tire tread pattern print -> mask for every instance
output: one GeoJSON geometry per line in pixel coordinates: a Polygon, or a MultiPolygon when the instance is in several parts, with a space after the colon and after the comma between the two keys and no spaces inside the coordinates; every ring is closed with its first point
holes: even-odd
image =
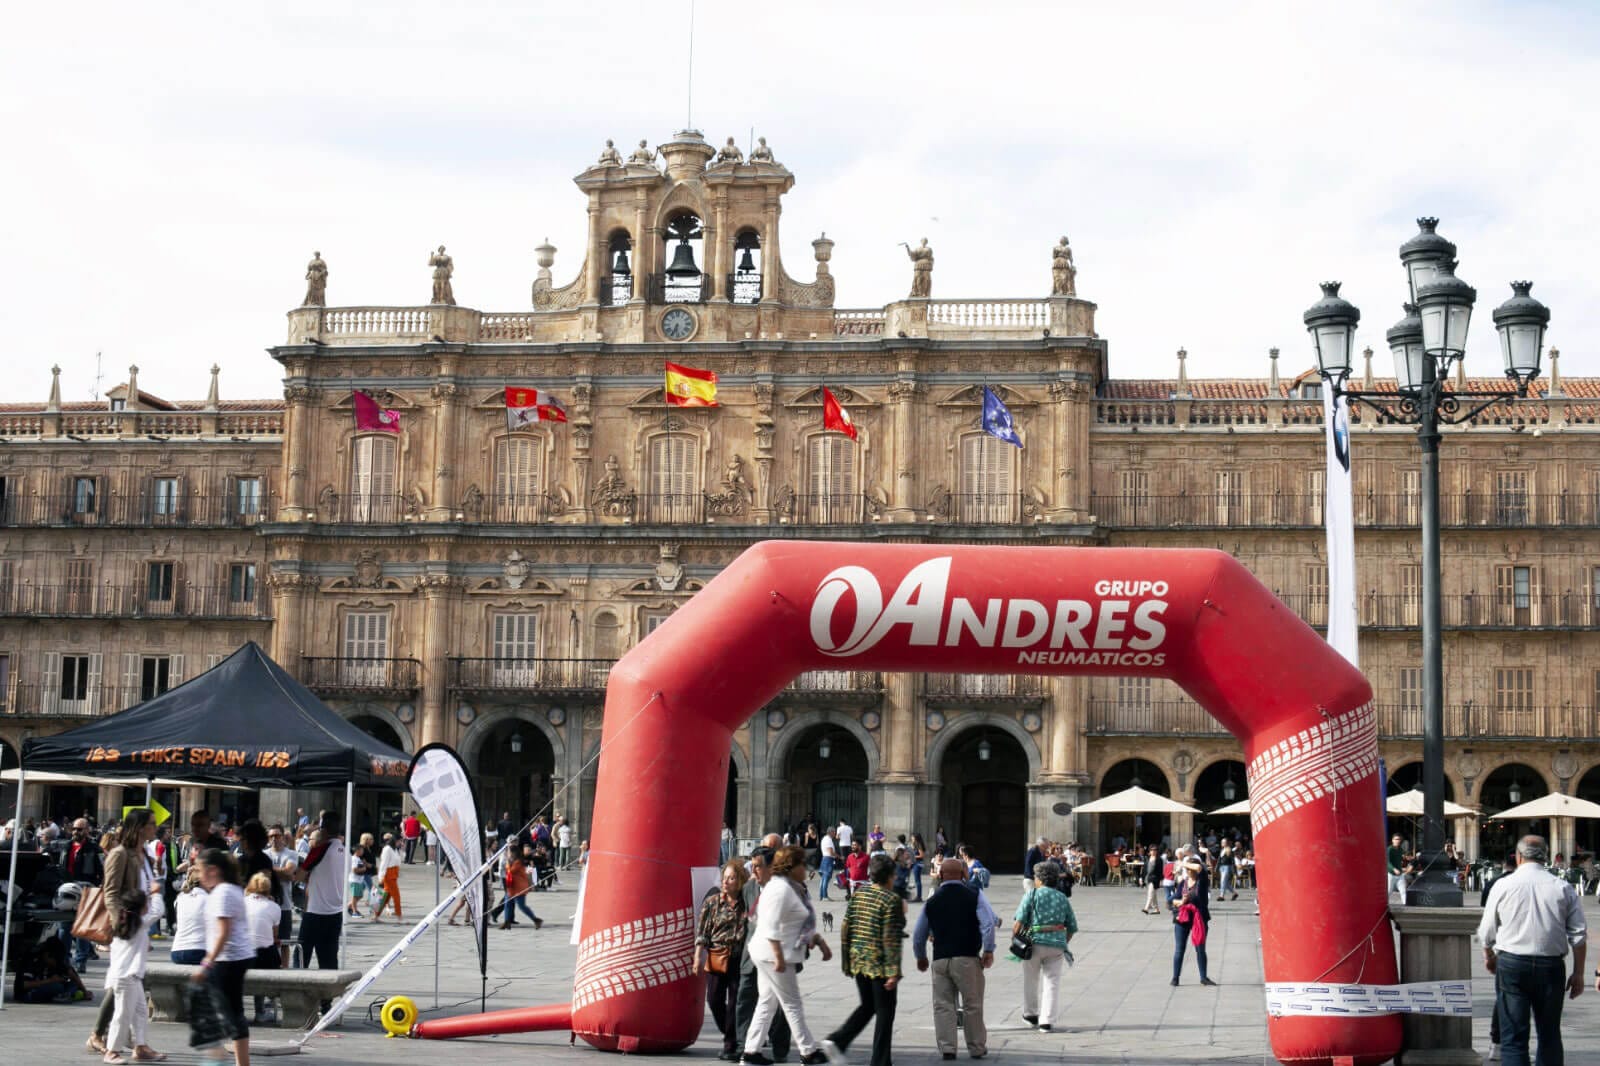
{"type": "Polygon", "coordinates": [[[617,925],[583,938],[580,944],[575,975],[574,1009],[632,991],[664,984],[692,976],[695,930],[695,913],[692,907],[617,925]]]}
{"type": "Polygon", "coordinates": [[[1250,788],[1252,833],[1258,835],[1276,820],[1316,800],[1363,781],[1378,772],[1376,716],[1368,706],[1300,732],[1267,748],[1253,759],[1247,769],[1250,788]]]}

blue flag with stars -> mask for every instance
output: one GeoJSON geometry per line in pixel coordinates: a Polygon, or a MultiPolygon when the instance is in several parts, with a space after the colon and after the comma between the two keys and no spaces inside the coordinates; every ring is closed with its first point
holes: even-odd
{"type": "Polygon", "coordinates": [[[983,407],[981,427],[984,432],[996,438],[1021,448],[1022,442],[1016,428],[1012,414],[1006,406],[989,386],[985,385],[983,392],[983,407]]]}

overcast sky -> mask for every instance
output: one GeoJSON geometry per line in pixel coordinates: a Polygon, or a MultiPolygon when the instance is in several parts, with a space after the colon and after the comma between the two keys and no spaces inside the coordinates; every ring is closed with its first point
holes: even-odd
{"type": "MultiPolygon", "coordinates": [[[[1037,296],[1049,291],[1049,247],[1067,233],[1117,377],[1170,376],[1183,345],[1194,377],[1266,374],[1268,347],[1283,348],[1285,374],[1311,365],[1300,315],[1331,277],[1364,312],[1360,341],[1384,352],[1383,331],[1399,317],[1404,284],[1395,253],[1424,213],[1461,249],[1460,275],[1480,289],[1468,367],[1498,372],[1490,310],[1525,276],[1553,312],[1550,342],[1566,350],[1565,374],[1599,375],[1600,307],[1582,264],[1595,258],[1600,9],[1587,4],[1140,4],[753,3],[697,0],[692,121],[713,143],[763,134],[797,179],[782,220],[790,274],[811,277],[810,240],[824,229],[833,240],[839,307],[877,306],[906,295],[911,270],[898,241],[929,237],[936,253],[935,298],[1037,296]]],[[[0,51],[0,114],[7,134],[0,169],[0,277],[12,354],[4,400],[43,398],[51,362],[60,362],[66,399],[90,398],[97,350],[105,355],[104,390],[140,364],[142,388],[172,398],[203,398],[209,365],[221,363],[225,398],[280,396],[277,365],[262,350],[284,339],[284,313],[301,299],[305,261],[318,248],[330,265],[329,304],[422,304],[429,294],[428,249],[449,245],[460,304],[503,312],[528,308],[535,247],[547,235],[558,248],[556,283],[568,282],[581,263],[586,201],[571,181],[611,136],[621,146],[666,140],[687,121],[688,0],[648,4],[442,3],[345,3],[233,5],[30,4],[11,9],[0,51]]]]}

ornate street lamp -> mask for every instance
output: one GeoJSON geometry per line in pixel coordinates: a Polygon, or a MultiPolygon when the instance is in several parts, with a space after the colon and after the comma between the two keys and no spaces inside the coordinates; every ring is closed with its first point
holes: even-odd
{"type": "Polygon", "coordinates": [[[980,741],[977,747],[977,754],[980,761],[987,761],[991,758],[992,750],[992,746],[985,735],[980,741]]]}
{"type": "Polygon", "coordinates": [[[1228,776],[1222,786],[1222,792],[1225,802],[1232,803],[1236,799],[1237,793],[1237,787],[1231,776],[1231,766],[1228,771],[1228,776]]]}
{"type": "Polygon", "coordinates": [[[1456,247],[1436,232],[1437,218],[1418,219],[1419,232],[1400,247],[1400,260],[1406,271],[1410,296],[1405,317],[1385,334],[1395,360],[1397,393],[1346,389],[1359,310],[1339,296],[1338,282],[1322,283],[1323,298],[1303,314],[1315,347],[1319,371],[1335,396],[1368,405],[1382,421],[1416,425],[1423,459],[1419,484],[1422,528],[1423,764],[1424,819],[1421,875],[1407,889],[1406,903],[1424,906],[1461,906],[1462,894],[1442,857],[1444,835],[1443,667],[1441,629],[1441,574],[1438,491],[1440,424],[1462,424],[1493,404],[1525,396],[1538,374],[1549,310],[1529,295],[1531,282],[1512,282],[1514,296],[1493,313],[1511,389],[1479,391],[1448,389],[1450,364],[1463,357],[1476,291],[1455,275],[1456,247]]]}
{"type": "Polygon", "coordinates": [[[1509,803],[1513,806],[1520,804],[1522,799],[1522,793],[1518,780],[1514,777],[1513,781],[1508,789],[1507,795],[1509,803]]]}
{"type": "Polygon", "coordinates": [[[513,733],[509,739],[509,744],[510,750],[514,755],[522,753],[524,741],[522,735],[519,733],[513,733]]]}
{"type": "Polygon", "coordinates": [[[828,736],[825,735],[819,744],[818,753],[820,758],[825,760],[831,757],[831,742],[828,736]]]}

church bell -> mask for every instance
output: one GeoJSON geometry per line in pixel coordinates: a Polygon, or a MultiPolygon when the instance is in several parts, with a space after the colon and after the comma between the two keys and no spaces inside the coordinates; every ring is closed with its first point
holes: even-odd
{"type": "Polygon", "coordinates": [[[612,273],[616,275],[631,275],[631,270],[627,255],[626,248],[619,248],[615,257],[612,273]]]}
{"type": "Polygon", "coordinates": [[[666,271],[667,275],[673,277],[693,277],[700,276],[701,272],[695,263],[692,248],[686,239],[681,241],[675,249],[673,259],[666,271]]]}
{"type": "Polygon", "coordinates": [[[753,259],[752,249],[748,246],[745,246],[737,268],[738,273],[754,273],[756,269],[753,259]]]}

